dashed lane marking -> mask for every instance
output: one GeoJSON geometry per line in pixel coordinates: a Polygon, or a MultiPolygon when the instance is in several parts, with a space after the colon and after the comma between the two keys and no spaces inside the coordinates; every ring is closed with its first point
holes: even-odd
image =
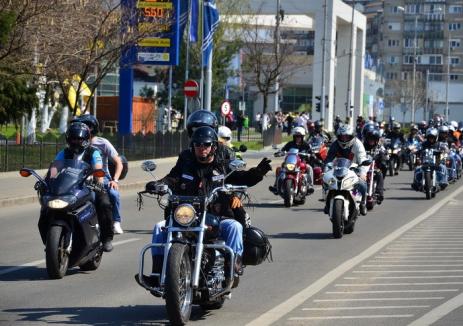
{"type": "Polygon", "coordinates": [[[366,319],[399,318],[410,318],[415,316],[412,314],[403,314],[401,315],[368,315],[346,316],[333,316],[311,317],[292,317],[287,320],[292,321],[313,320],[334,320],[339,319],[337,320],[344,319],[366,319]]]}

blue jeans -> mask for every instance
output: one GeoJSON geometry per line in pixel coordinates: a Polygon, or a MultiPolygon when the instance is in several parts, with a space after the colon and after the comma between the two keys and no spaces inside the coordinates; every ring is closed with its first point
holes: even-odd
{"type": "Polygon", "coordinates": [[[353,187],[360,192],[362,196],[362,202],[365,199],[367,191],[367,184],[364,180],[359,178],[359,182],[353,187]]]}
{"type": "Polygon", "coordinates": [[[121,218],[120,211],[121,208],[120,195],[119,191],[111,188],[109,188],[109,183],[110,179],[106,176],[104,182],[108,192],[108,194],[112,205],[113,221],[116,222],[121,222],[121,218]]]}
{"type": "MultiPolygon", "coordinates": [[[[235,254],[242,255],[243,253],[243,228],[240,223],[233,219],[225,219],[220,222],[220,238],[224,240],[226,245],[230,247],[235,254]]],[[[152,243],[165,243],[167,240],[167,233],[165,228],[165,219],[155,225],[153,230],[152,243]]],[[[152,247],[151,251],[153,256],[158,255],[164,255],[164,247],[152,247]]]]}

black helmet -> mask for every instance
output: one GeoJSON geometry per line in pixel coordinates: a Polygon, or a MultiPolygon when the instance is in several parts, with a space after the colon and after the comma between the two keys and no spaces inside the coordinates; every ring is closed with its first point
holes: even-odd
{"type": "Polygon", "coordinates": [[[363,127],[362,132],[363,138],[366,139],[367,135],[371,133],[377,129],[374,123],[368,123],[363,127]]]}
{"type": "Polygon", "coordinates": [[[82,115],[72,120],[71,119],[71,123],[76,122],[81,122],[87,125],[89,128],[92,135],[96,135],[99,131],[99,123],[97,119],[94,115],[86,114],[84,115],[82,115]]]}
{"type": "Polygon", "coordinates": [[[76,154],[81,154],[84,150],[90,146],[90,131],[87,125],[81,122],[72,122],[66,132],[66,141],[70,150],[76,154]]]}
{"type": "Polygon", "coordinates": [[[187,124],[187,129],[189,137],[192,137],[192,135],[195,129],[199,127],[207,126],[212,128],[213,130],[217,132],[218,128],[218,122],[217,118],[212,112],[205,110],[199,110],[194,112],[188,117],[187,124]]]}

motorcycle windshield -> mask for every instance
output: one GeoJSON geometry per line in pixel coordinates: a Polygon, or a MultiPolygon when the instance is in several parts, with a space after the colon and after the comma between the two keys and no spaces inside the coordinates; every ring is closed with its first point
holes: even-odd
{"type": "Polygon", "coordinates": [[[82,161],[74,160],[63,160],[61,161],[55,161],[51,164],[47,174],[47,178],[46,178],[50,194],[58,196],[68,194],[76,185],[80,184],[83,180],[89,173],[92,169],[90,165],[82,161]]]}
{"type": "Polygon", "coordinates": [[[296,166],[297,162],[297,154],[295,154],[289,153],[286,158],[285,161],[286,164],[295,164],[296,166]]]}
{"type": "Polygon", "coordinates": [[[323,144],[324,142],[322,138],[320,137],[314,137],[312,138],[311,139],[309,144],[313,151],[318,151],[323,144]]]}
{"type": "Polygon", "coordinates": [[[349,171],[349,169],[351,165],[351,161],[345,158],[338,158],[333,161],[334,176],[341,178],[345,176],[349,171]]]}

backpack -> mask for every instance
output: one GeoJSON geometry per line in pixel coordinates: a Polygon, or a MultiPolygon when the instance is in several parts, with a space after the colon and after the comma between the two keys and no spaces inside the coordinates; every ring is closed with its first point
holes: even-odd
{"type": "Polygon", "coordinates": [[[269,241],[267,235],[263,231],[258,228],[253,226],[250,226],[246,228],[245,227],[243,236],[244,244],[244,248],[242,260],[244,265],[259,265],[270,256],[270,260],[273,261],[271,250],[272,247],[269,241]]]}
{"type": "MultiPolygon", "coordinates": [[[[120,175],[119,180],[123,180],[126,176],[128,172],[128,162],[125,156],[123,155],[118,156],[120,157],[123,166],[122,171],[120,175]]],[[[115,169],[116,171],[116,166],[111,158],[109,158],[108,161],[108,169],[110,173],[112,179],[114,179],[115,169]]]]}

